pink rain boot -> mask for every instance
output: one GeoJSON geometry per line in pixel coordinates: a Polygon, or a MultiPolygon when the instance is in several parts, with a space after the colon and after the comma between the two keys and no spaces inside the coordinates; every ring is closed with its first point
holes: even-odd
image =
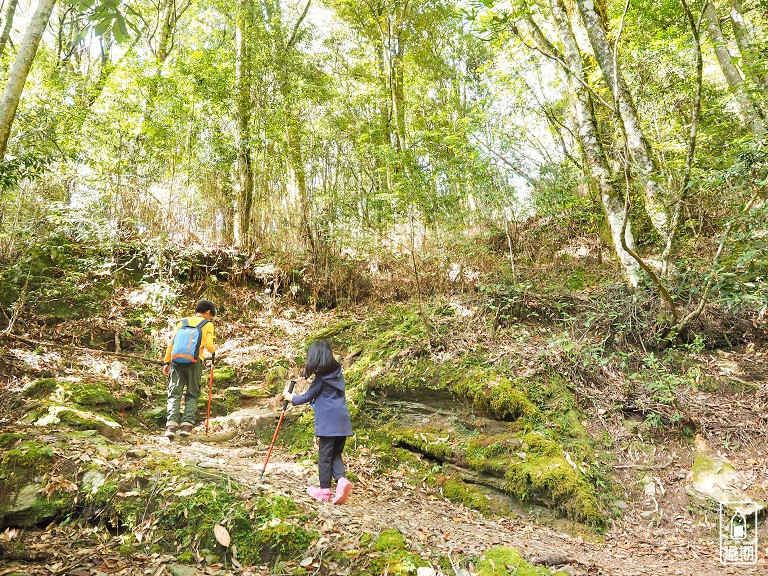
{"type": "Polygon", "coordinates": [[[330,488],[325,489],[315,486],[308,486],[307,492],[310,496],[319,501],[324,502],[329,502],[331,498],[331,492],[330,488]]]}
{"type": "Polygon", "coordinates": [[[346,479],[342,477],[337,482],[335,496],[333,500],[333,504],[344,504],[347,500],[352,488],[353,484],[346,479]]]}

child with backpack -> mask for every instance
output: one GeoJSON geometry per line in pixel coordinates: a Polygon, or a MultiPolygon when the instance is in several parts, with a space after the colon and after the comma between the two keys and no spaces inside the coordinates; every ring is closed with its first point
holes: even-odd
{"type": "Polygon", "coordinates": [[[204,361],[204,350],[214,353],[218,347],[214,341],[214,328],[211,320],[217,314],[214,304],[208,300],[202,300],[197,303],[194,316],[186,317],[178,322],[172,339],[167,348],[164,359],[163,374],[169,377],[168,387],[167,416],[165,436],[172,440],[178,431],[181,436],[188,436],[194,427],[204,361]],[[181,401],[183,393],[185,401],[183,415],[181,411],[181,401]]]}
{"type": "Polygon", "coordinates": [[[318,438],[318,459],[319,487],[311,486],[306,489],[309,495],[321,502],[346,503],[353,484],[347,480],[342,454],[347,437],[353,435],[350,416],[345,397],[345,383],[340,365],[334,357],[329,343],[324,340],[317,340],[309,346],[304,372],[304,379],[297,383],[310,383],[306,379],[314,375],[309,387],[303,394],[291,394],[287,388],[283,391],[283,398],[295,405],[311,403],[314,409],[315,423],[315,434],[318,438]],[[336,491],[332,494],[331,487],[332,479],[336,481],[336,491]]]}

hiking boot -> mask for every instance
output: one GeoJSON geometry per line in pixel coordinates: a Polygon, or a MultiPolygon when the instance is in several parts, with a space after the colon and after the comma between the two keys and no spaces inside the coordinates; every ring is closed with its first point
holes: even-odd
{"type": "Polygon", "coordinates": [[[180,436],[185,437],[189,436],[191,433],[193,428],[193,424],[189,423],[182,423],[181,426],[179,433],[180,436]]]}
{"type": "Polygon", "coordinates": [[[345,478],[343,477],[337,481],[336,488],[335,496],[333,500],[333,504],[344,504],[347,500],[352,488],[353,484],[345,478]]]}
{"type": "Polygon", "coordinates": [[[169,422],[166,427],[165,435],[167,438],[172,439],[176,436],[176,433],[178,429],[178,425],[174,422],[169,422]]]}
{"type": "Polygon", "coordinates": [[[329,488],[324,489],[316,486],[308,486],[307,492],[310,496],[319,501],[324,502],[329,502],[331,499],[331,489],[329,488]]]}

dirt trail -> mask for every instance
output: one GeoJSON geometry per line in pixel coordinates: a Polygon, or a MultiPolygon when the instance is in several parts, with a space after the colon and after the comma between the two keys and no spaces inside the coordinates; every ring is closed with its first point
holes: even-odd
{"type": "Polygon", "coordinates": [[[649,534],[647,539],[619,531],[609,532],[603,542],[592,542],[518,519],[488,519],[476,512],[441,498],[428,486],[414,487],[405,482],[405,473],[391,475],[386,478],[369,478],[352,457],[347,464],[361,476],[347,505],[336,506],[314,502],[305,492],[309,479],[315,472],[314,465],[307,461],[299,462],[276,449],[272,454],[264,485],[255,484],[263,466],[264,450],[205,444],[201,442],[172,443],[161,437],[150,437],[143,448],[176,456],[190,463],[226,473],[254,490],[269,490],[316,508],[321,522],[322,549],[309,551],[317,557],[324,549],[348,545],[351,538],[366,533],[376,533],[387,528],[396,528],[404,534],[411,548],[425,558],[448,555],[457,563],[459,555],[478,554],[491,546],[502,545],[515,547],[528,558],[560,556],[567,558],[569,571],[576,575],[617,575],[624,576],[669,575],[702,576],[767,574],[768,566],[762,557],[758,566],[720,566],[717,541],[691,541],[686,535],[673,532],[665,534],[649,534]]]}

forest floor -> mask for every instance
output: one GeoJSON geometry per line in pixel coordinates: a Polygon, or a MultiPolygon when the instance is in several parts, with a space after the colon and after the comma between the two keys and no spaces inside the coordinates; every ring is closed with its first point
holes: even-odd
{"type": "MultiPolygon", "coordinates": [[[[496,545],[513,546],[533,563],[555,565],[573,575],[747,575],[768,573],[768,534],[762,526],[760,557],[757,566],[722,566],[719,560],[718,511],[691,508],[684,491],[686,474],[691,465],[690,448],[674,437],[642,451],[616,450],[615,480],[623,487],[627,509],[602,536],[578,535],[553,525],[542,525],[530,514],[492,518],[441,497],[436,486],[415,482],[409,469],[390,471],[386,476],[376,475],[372,454],[358,446],[346,462],[358,479],[347,505],[317,504],[305,492],[316,470],[310,455],[296,456],[277,444],[262,484],[258,482],[267,448],[243,434],[225,442],[205,442],[204,438],[170,441],[157,432],[129,431],[119,442],[135,449],[163,453],[230,476],[255,494],[267,492],[284,495],[318,513],[311,528],[320,534],[300,564],[318,574],[346,574],[349,570],[323,558],[326,550],[348,550],[351,557],[377,554],[360,545],[363,534],[377,534],[386,528],[397,528],[405,537],[410,549],[433,563],[440,573],[462,576],[474,573],[466,559],[496,545]],[[653,501],[653,514],[648,514],[648,494],[643,492],[648,479],[657,486],[653,501]],[[439,567],[438,559],[449,557],[452,568],[439,567]]],[[[80,520],[64,525],[56,523],[40,529],[8,529],[0,535],[0,540],[20,542],[31,552],[45,552],[44,559],[0,564],[0,576],[7,574],[94,576],[102,574],[137,574],[159,576],[170,573],[177,560],[169,555],[120,554],[118,541],[98,527],[80,520]]],[[[255,333],[263,334],[259,326],[232,326],[227,334],[226,354],[234,366],[241,357],[259,354],[283,355],[287,342],[308,331],[310,326],[327,324],[331,317],[299,317],[294,320],[280,319],[282,339],[258,343],[255,333]]],[[[742,450],[728,453],[739,464],[751,463],[751,483],[765,485],[768,472],[768,451],[761,432],[742,450]]],[[[233,568],[200,565],[193,574],[259,574],[292,573],[291,565],[233,568]]],[[[715,395],[702,400],[702,410],[727,412],[734,399],[718,401],[715,395]]],[[[743,419],[766,408],[752,396],[740,398],[743,419]]],[[[744,365],[765,367],[766,359],[751,352],[737,360],[744,365]]],[[[274,402],[266,398],[258,409],[274,413],[274,402]]],[[[762,380],[761,392],[765,393],[766,373],[751,375],[762,380]]]]}

